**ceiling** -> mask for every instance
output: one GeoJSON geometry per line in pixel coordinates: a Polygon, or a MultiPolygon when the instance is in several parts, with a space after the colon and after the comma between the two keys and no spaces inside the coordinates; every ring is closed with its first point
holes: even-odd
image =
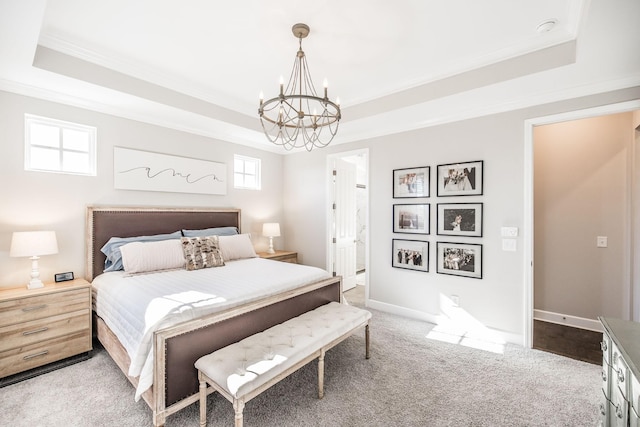
{"type": "Polygon", "coordinates": [[[418,128],[499,109],[498,105],[526,98],[528,85],[519,84],[517,95],[508,85],[503,88],[510,96],[460,108],[461,98],[485,88],[516,81],[575,63],[577,40],[590,7],[589,0],[484,0],[456,0],[452,1],[418,0],[375,1],[367,0],[286,0],[266,2],[262,0],[221,1],[189,0],[178,2],[170,0],[22,0],[0,4],[0,89],[16,92],[281,153],[264,138],[257,116],[258,95],[261,90],[268,99],[276,94],[280,75],[288,78],[298,46],[290,27],[299,21],[309,25],[312,33],[302,42],[317,89],[327,77],[330,98],[339,96],[344,114],[334,145],[418,128]],[[556,23],[549,32],[537,32],[538,25],[551,19],[556,23]]]}

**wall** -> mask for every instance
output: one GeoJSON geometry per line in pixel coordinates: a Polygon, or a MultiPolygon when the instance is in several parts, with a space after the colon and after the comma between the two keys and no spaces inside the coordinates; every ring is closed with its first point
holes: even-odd
{"type": "MultiPolygon", "coordinates": [[[[246,147],[81,109],[0,91],[0,180],[3,184],[1,189],[0,226],[0,286],[13,286],[28,282],[31,261],[25,258],[9,258],[11,232],[44,229],[56,230],[60,253],[40,258],[41,279],[51,281],[55,272],[73,271],[77,277],[84,277],[84,260],[85,206],[90,205],[168,206],[199,207],[230,207],[242,209],[242,232],[250,232],[258,250],[267,248],[268,242],[260,236],[262,223],[274,221],[282,222],[282,156],[246,147]],[[113,146],[125,147],[227,163],[228,178],[227,196],[175,193],[115,190],[113,186],[113,146]],[[98,174],[94,177],[88,177],[24,171],[24,113],[29,113],[94,126],[98,129],[98,174]],[[233,154],[241,154],[262,159],[262,191],[234,190],[232,181],[233,154]]],[[[285,247],[286,232],[276,240],[277,247],[285,247]]]]}
{"type": "Polygon", "coordinates": [[[595,320],[598,315],[629,319],[629,239],[631,228],[629,213],[630,200],[632,145],[632,113],[624,113],[534,127],[534,226],[535,232],[534,309],[595,320]],[[608,236],[608,248],[596,248],[596,236],[608,236]]]}
{"type": "Polygon", "coordinates": [[[525,313],[525,265],[530,265],[530,260],[525,260],[522,246],[525,235],[517,237],[517,252],[502,252],[500,230],[501,226],[514,226],[524,231],[525,179],[524,122],[529,119],[640,98],[640,88],[618,91],[469,120],[343,145],[333,145],[326,149],[287,156],[284,160],[285,227],[289,249],[303,251],[302,261],[308,264],[323,267],[327,265],[327,205],[328,183],[326,155],[342,151],[369,148],[370,251],[368,301],[371,307],[437,322],[443,316],[447,298],[453,294],[460,296],[460,307],[471,323],[489,328],[510,342],[524,344],[527,313],[525,313]],[[432,218],[431,229],[435,230],[435,210],[437,202],[451,201],[435,197],[435,169],[438,164],[484,159],[484,195],[480,197],[460,197],[458,201],[482,201],[484,205],[484,238],[441,238],[433,233],[425,238],[430,244],[430,272],[426,273],[391,268],[391,240],[397,236],[392,233],[392,169],[431,165],[432,195],[427,201],[431,206],[432,218]],[[435,274],[435,241],[465,241],[482,243],[484,253],[484,276],[482,280],[435,274]]]}

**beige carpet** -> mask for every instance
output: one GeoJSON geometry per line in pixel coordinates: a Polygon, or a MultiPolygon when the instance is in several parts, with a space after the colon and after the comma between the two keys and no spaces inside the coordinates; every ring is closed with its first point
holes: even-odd
{"type": "MultiPolygon", "coordinates": [[[[591,427],[597,424],[600,397],[600,367],[544,352],[508,346],[499,354],[426,338],[435,325],[371,310],[373,314],[371,329],[372,344],[370,360],[364,360],[364,334],[354,335],[327,353],[325,369],[325,398],[319,401],[316,391],[316,362],[311,363],[248,403],[245,409],[245,426],[275,427],[326,426],[529,426],[591,427]]],[[[0,389],[0,426],[22,427],[93,426],[141,427],[151,426],[151,412],[143,401],[133,402],[134,389],[104,351],[96,348],[92,359],[0,389]]],[[[233,426],[233,406],[216,393],[208,398],[209,426],[233,426]]],[[[166,427],[198,426],[198,405],[194,404],[167,419],[166,427]]],[[[359,288],[346,297],[355,306],[359,288]]]]}

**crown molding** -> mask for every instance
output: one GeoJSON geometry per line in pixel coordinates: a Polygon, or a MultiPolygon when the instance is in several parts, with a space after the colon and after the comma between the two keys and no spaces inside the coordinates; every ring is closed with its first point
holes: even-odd
{"type": "Polygon", "coordinates": [[[82,47],[66,40],[61,36],[49,33],[40,35],[39,45],[72,57],[98,65],[114,71],[152,83],[213,104],[223,105],[230,110],[243,114],[255,110],[255,105],[247,105],[224,93],[212,90],[210,87],[186,82],[181,77],[165,73],[161,73],[156,70],[141,65],[132,61],[119,58],[115,55],[103,54],[99,53],[95,50],[82,47]]]}
{"type": "MultiPolygon", "coordinates": [[[[529,96],[463,109],[456,109],[452,112],[440,114],[436,117],[431,116],[429,120],[382,120],[387,113],[346,123],[342,127],[343,133],[337,135],[333,145],[338,145],[371,139],[440,125],[547,104],[637,87],[640,88],[640,73],[622,78],[581,85],[566,89],[550,91],[533,96],[529,96]],[[367,126],[372,120],[377,126],[367,126]]],[[[186,113],[197,117],[205,125],[197,126],[173,120],[167,120],[165,116],[150,114],[144,114],[118,106],[113,106],[93,100],[3,79],[0,79],[0,90],[98,112],[215,139],[282,155],[291,154],[298,151],[286,152],[279,147],[267,143],[261,133],[209,118],[190,113],[186,113]]],[[[404,117],[425,117],[421,112],[428,107],[429,102],[401,109],[404,117]]],[[[174,108],[169,106],[161,106],[165,108],[174,108]]]]}

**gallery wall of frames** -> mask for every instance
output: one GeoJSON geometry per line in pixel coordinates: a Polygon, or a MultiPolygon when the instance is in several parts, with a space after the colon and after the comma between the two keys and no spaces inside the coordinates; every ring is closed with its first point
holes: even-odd
{"type": "Polygon", "coordinates": [[[431,196],[431,166],[426,166],[398,169],[393,170],[393,233],[405,236],[392,239],[392,267],[425,272],[429,272],[431,236],[435,235],[435,273],[482,279],[483,251],[479,238],[483,237],[483,191],[484,161],[471,161],[466,162],[437,165],[434,172],[436,195],[435,205],[431,196]],[[432,215],[435,216],[436,229],[431,231],[432,215]]]}

